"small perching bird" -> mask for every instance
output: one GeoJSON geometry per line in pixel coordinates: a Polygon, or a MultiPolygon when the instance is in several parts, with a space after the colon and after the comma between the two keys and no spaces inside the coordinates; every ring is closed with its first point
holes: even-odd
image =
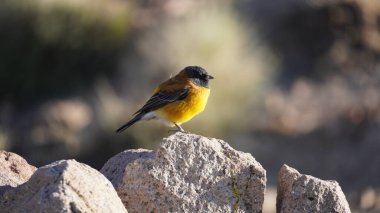
{"type": "Polygon", "coordinates": [[[181,125],[183,123],[188,121],[198,114],[203,111],[207,103],[210,92],[209,85],[209,80],[215,78],[206,72],[206,70],[198,66],[187,66],[175,76],[162,83],[155,89],[154,94],[146,103],[142,108],[137,111],[132,119],[115,131],[118,133],[121,132],[140,120],[144,120],[159,119],[175,126],[176,126],[178,131],[185,132],[181,125]]]}

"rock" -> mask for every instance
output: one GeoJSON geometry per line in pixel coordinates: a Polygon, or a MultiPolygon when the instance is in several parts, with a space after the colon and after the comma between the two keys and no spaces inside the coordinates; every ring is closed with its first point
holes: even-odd
{"type": "Polygon", "coordinates": [[[75,160],[61,160],[40,168],[33,174],[29,181],[21,185],[14,189],[6,191],[0,199],[0,209],[4,212],[95,212],[127,212],[116,192],[109,181],[101,174],[96,170],[84,164],[76,162],[75,160]]]}
{"type": "Polygon", "coordinates": [[[250,154],[237,151],[230,147],[226,142],[216,139],[178,132],[162,141],[156,151],[145,150],[141,149],[124,151],[110,159],[103,167],[101,171],[112,183],[129,212],[262,212],[262,208],[266,181],[266,172],[258,162],[250,154]]]}
{"type": "Polygon", "coordinates": [[[29,180],[29,179],[35,171],[36,167],[28,164],[27,161],[20,156],[14,153],[0,150],[0,194],[4,193],[5,191],[17,186],[29,180]]]}
{"type": "Polygon", "coordinates": [[[283,165],[279,173],[278,178],[277,201],[276,207],[278,212],[284,213],[293,212],[291,213],[304,212],[327,212],[346,213],[350,212],[349,206],[344,194],[336,181],[323,180],[307,175],[300,174],[298,171],[286,165],[283,165]]]}

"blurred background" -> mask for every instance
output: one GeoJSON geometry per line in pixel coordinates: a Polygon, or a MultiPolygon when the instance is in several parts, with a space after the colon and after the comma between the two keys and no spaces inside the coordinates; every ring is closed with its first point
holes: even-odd
{"type": "Polygon", "coordinates": [[[300,0],[237,1],[145,0],[135,1],[114,0],[0,0],[0,149],[19,153],[32,165],[41,166],[56,160],[73,158],[99,169],[109,158],[125,149],[134,148],[154,149],[168,133],[169,128],[157,122],[141,122],[119,135],[113,131],[129,119],[134,112],[150,97],[155,86],[188,65],[200,65],[216,78],[211,83],[212,91],[206,111],[182,126],[192,132],[228,141],[234,148],[251,153],[267,169],[268,185],[265,212],[275,212],[276,181],[279,168],[285,163],[304,173],[324,179],[338,180],[354,212],[380,212],[380,2],[371,0],[332,1],[300,0]]]}

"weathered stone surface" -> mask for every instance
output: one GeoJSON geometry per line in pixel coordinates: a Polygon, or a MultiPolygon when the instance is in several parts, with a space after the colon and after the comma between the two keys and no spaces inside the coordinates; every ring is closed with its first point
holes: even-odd
{"type": "Polygon", "coordinates": [[[109,181],[101,174],[96,170],[84,164],[76,162],[75,160],[61,160],[40,168],[33,174],[29,181],[11,190],[6,191],[0,199],[0,208],[2,212],[47,212],[51,213],[60,212],[127,212],[116,192],[109,181]]]}
{"type": "Polygon", "coordinates": [[[0,194],[7,190],[17,186],[27,181],[32,175],[35,171],[36,167],[28,164],[27,161],[20,156],[14,153],[0,150],[0,194]]]}
{"type": "Polygon", "coordinates": [[[324,212],[349,213],[350,209],[344,194],[337,181],[326,181],[307,175],[300,174],[298,171],[286,165],[283,165],[279,172],[278,179],[277,204],[276,203],[277,212],[286,213],[319,212],[324,212]]]}
{"type": "Polygon", "coordinates": [[[261,212],[263,203],[266,180],[265,171],[259,163],[250,154],[237,151],[232,148],[224,141],[192,134],[176,133],[162,141],[156,151],[144,150],[127,150],[110,159],[100,171],[112,182],[124,204],[129,212],[257,212],[261,212]]]}

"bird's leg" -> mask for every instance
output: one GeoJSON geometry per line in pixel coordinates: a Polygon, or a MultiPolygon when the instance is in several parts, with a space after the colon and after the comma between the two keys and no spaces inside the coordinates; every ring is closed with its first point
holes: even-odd
{"type": "Polygon", "coordinates": [[[178,131],[184,133],[190,133],[186,131],[178,124],[173,122],[173,124],[178,128],[175,130],[169,130],[169,132],[174,131],[178,131]]]}
{"type": "Polygon", "coordinates": [[[182,132],[186,132],[179,124],[175,123],[173,124],[177,127],[178,131],[182,132]]]}

